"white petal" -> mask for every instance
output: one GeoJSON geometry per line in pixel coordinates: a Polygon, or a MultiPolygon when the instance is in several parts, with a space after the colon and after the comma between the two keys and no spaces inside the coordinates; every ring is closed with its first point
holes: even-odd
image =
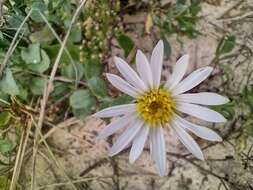
{"type": "Polygon", "coordinates": [[[185,92],[193,88],[199,84],[207,78],[211,73],[213,69],[212,67],[205,67],[198,69],[193,72],[182,81],[176,86],[172,90],[173,95],[177,95],[185,92]]]}
{"type": "Polygon", "coordinates": [[[172,124],[171,127],[176,135],[179,139],[190,152],[196,157],[201,160],[204,160],[204,157],[202,152],[199,146],[191,136],[178,124],[174,121],[172,121],[171,124],[172,124]]]}
{"type": "Polygon", "coordinates": [[[165,176],[167,173],[166,154],[166,151],[165,144],[163,128],[160,126],[153,128],[151,135],[152,151],[152,157],[154,160],[160,175],[161,176],[165,176]]]}
{"type": "Polygon", "coordinates": [[[155,155],[154,152],[153,143],[154,145],[153,140],[153,138],[154,134],[153,136],[154,130],[153,126],[152,128],[151,126],[149,134],[149,138],[150,152],[151,160],[154,161],[155,160],[154,155],[155,155]]]}
{"type": "Polygon", "coordinates": [[[113,156],[117,154],[121,151],[129,144],[139,131],[144,123],[145,122],[139,119],[136,119],[133,123],[133,125],[128,127],[123,133],[117,140],[110,150],[109,156],[113,156]]]}
{"type": "Polygon", "coordinates": [[[142,52],[143,51],[137,50],[136,58],[136,62],[137,70],[140,75],[141,79],[143,80],[146,85],[147,86],[151,88],[153,87],[153,81],[152,74],[151,70],[150,65],[147,58],[142,52]]]}
{"type": "Polygon", "coordinates": [[[153,79],[154,87],[158,88],[160,84],[161,75],[162,69],[163,60],[164,50],[164,45],[162,40],[160,40],[155,47],[152,53],[151,58],[151,67],[153,79]]]}
{"type": "Polygon", "coordinates": [[[97,138],[98,139],[103,139],[111,135],[117,131],[118,130],[123,128],[132,121],[136,119],[136,117],[135,113],[131,113],[133,114],[128,114],[112,122],[103,129],[99,134],[97,138]]]}
{"type": "Polygon", "coordinates": [[[199,137],[203,139],[205,139],[211,141],[222,141],[222,139],[217,133],[212,130],[208,128],[197,125],[188,121],[184,119],[179,116],[175,115],[175,119],[180,125],[181,126],[185,129],[189,130],[190,131],[199,137]]]}
{"type": "Polygon", "coordinates": [[[177,105],[176,109],[181,112],[188,114],[203,120],[211,122],[226,122],[226,118],[225,120],[224,116],[217,112],[205,107],[193,104],[187,103],[177,103],[177,105]]]}
{"type": "Polygon", "coordinates": [[[168,81],[166,82],[165,87],[166,88],[169,90],[173,89],[182,79],[185,74],[186,73],[189,61],[189,55],[187,54],[185,55],[184,55],[177,61],[172,74],[168,81]]]}
{"type": "Polygon", "coordinates": [[[203,92],[199,93],[194,93],[182,94],[178,95],[174,98],[178,99],[176,100],[179,101],[188,103],[192,103],[206,105],[221,105],[229,102],[229,99],[225,97],[215,93],[206,92],[203,92]]]}
{"type": "Polygon", "coordinates": [[[136,136],[133,141],[133,142],[130,153],[129,158],[130,163],[132,163],[139,157],[142,152],[148,135],[149,131],[149,126],[145,125],[143,126],[142,127],[142,128],[136,136]]]}
{"type": "Polygon", "coordinates": [[[143,91],[147,90],[147,88],[144,83],[139,77],[135,71],[122,59],[118,57],[116,57],[114,58],[115,62],[117,68],[125,79],[131,84],[138,89],[143,91]]]}
{"type": "Polygon", "coordinates": [[[104,109],[98,112],[93,115],[95,117],[104,118],[109,117],[113,117],[126,114],[135,112],[136,110],[136,104],[126,104],[122,105],[119,105],[107,108],[104,109]]]}
{"type": "Polygon", "coordinates": [[[137,97],[142,93],[139,90],[132,86],[120,77],[116,75],[107,73],[106,76],[108,80],[109,80],[111,84],[119,90],[133,97],[137,97]]]}

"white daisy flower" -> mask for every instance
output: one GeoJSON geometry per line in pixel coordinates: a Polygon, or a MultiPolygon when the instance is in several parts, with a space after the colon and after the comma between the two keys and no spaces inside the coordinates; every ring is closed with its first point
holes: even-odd
{"type": "Polygon", "coordinates": [[[219,105],[227,103],[228,99],[215,93],[206,92],[196,93],[185,93],[199,84],[209,76],[213,69],[210,67],[203,67],[191,73],[190,75],[183,79],[186,72],[189,61],[189,55],[182,56],[177,62],[173,72],[169,79],[166,83],[161,83],[161,76],[164,48],[163,42],[160,40],[152,52],[150,63],[144,54],[138,49],[136,59],[136,63],[138,74],[123,60],[119,57],[115,57],[116,67],[125,79],[113,74],[106,74],[107,78],[114,87],[126,94],[131,96],[135,99],[134,103],[115,106],[104,109],[94,114],[95,117],[103,118],[112,117],[120,117],[104,128],[97,138],[105,138],[111,135],[120,129],[125,128],[125,130],[110,149],[110,156],[114,156],[127,147],[130,143],[132,144],[129,157],[130,164],[132,163],[139,157],[143,150],[147,138],[150,144],[151,156],[161,176],[167,175],[166,152],[164,134],[165,127],[171,129],[178,138],[191,153],[199,159],[203,160],[204,156],[200,148],[193,138],[187,132],[191,132],[201,138],[211,141],[222,141],[221,137],[216,133],[210,129],[192,123],[182,118],[179,113],[184,113],[209,122],[225,122],[226,120],[221,114],[206,107],[205,105],[219,105]]]}

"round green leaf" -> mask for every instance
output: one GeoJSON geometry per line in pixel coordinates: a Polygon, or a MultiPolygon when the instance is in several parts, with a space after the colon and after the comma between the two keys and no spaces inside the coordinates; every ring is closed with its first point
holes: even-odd
{"type": "Polygon", "coordinates": [[[38,43],[34,43],[36,44],[30,44],[28,47],[28,48],[22,50],[21,53],[21,58],[28,64],[36,64],[40,63],[41,59],[40,52],[40,44],[38,43]]]}
{"type": "Polygon", "coordinates": [[[77,80],[75,79],[79,80],[83,77],[84,73],[84,68],[82,64],[78,63],[74,64],[72,64],[64,65],[61,70],[62,75],[63,75],[68,78],[70,79],[77,80]]]}
{"type": "Polygon", "coordinates": [[[119,44],[124,50],[125,57],[126,56],[128,56],[131,51],[134,47],[134,43],[132,39],[126,35],[123,34],[121,35],[117,38],[117,40],[119,44]]]}
{"type": "Polygon", "coordinates": [[[7,68],[5,72],[5,74],[3,78],[0,82],[0,87],[1,91],[2,91],[7,94],[12,95],[18,95],[19,93],[19,89],[16,83],[16,82],[13,77],[12,72],[11,70],[7,68]]]}
{"type": "Polygon", "coordinates": [[[73,109],[73,112],[74,116],[80,119],[85,119],[89,114],[89,112],[87,110],[83,109],[73,109]]]}
{"type": "Polygon", "coordinates": [[[33,33],[29,36],[30,40],[34,43],[38,43],[45,42],[49,43],[55,39],[54,34],[53,36],[52,32],[48,26],[43,27],[41,30],[40,30],[33,33]]]}
{"type": "Polygon", "coordinates": [[[33,94],[36,95],[42,95],[47,81],[45,78],[43,78],[35,77],[31,79],[30,89],[33,94]]]}
{"type": "Polygon", "coordinates": [[[95,98],[92,95],[88,90],[76,90],[70,97],[70,104],[72,108],[77,109],[82,109],[89,110],[93,107],[95,106],[96,102],[95,98]]]}
{"type": "Polygon", "coordinates": [[[103,69],[103,65],[97,60],[91,60],[87,61],[84,65],[85,72],[85,76],[87,79],[91,78],[95,76],[99,76],[102,73],[103,69]]]}
{"type": "Polygon", "coordinates": [[[49,68],[50,64],[50,60],[47,54],[44,50],[41,50],[41,61],[39,63],[35,64],[30,64],[26,66],[31,70],[39,73],[43,73],[44,72],[49,68]]]}
{"type": "Polygon", "coordinates": [[[76,43],[81,41],[82,37],[82,32],[80,27],[76,26],[75,25],[72,29],[69,37],[72,42],[76,43]]]}
{"type": "Polygon", "coordinates": [[[107,95],[107,90],[106,85],[104,81],[98,77],[93,77],[88,80],[88,84],[89,88],[91,91],[96,97],[101,99],[106,97],[107,95]]]}

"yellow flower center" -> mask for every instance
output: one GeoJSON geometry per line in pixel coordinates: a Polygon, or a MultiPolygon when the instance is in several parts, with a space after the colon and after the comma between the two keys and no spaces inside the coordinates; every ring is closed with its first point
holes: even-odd
{"type": "Polygon", "coordinates": [[[137,98],[137,110],[141,118],[146,122],[152,127],[159,125],[159,124],[163,126],[165,124],[169,122],[175,110],[175,102],[169,92],[161,88],[159,89],[152,90],[137,98]]]}

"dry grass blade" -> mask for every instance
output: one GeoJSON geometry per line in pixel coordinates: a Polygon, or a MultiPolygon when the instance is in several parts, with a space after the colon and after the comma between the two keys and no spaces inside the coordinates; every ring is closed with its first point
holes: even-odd
{"type": "MultiPolygon", "coordinates": [[[[71,21],[70,26],[65,36],[62,45],[61,43],[61,47],[57,55],[57,57],[54,63],[47,86],[45,87],[44,88],[43,98],[41,102],[41,105],[39,117],[38,124],[36,128],[35,135],[34,143],[33,156],[33,173],[31,177],[32,177],[31,190],[35,189],[36,184],[35,183],[35,176],[34,178],[35,172],[36,156],[38,148],[38,139],[42,126],[45,114],[46,105],[48,100],[49,95],[53,87],[53,83],[55,75],[59,65],[60,61],[62,55],[69,36],[70,34],[71,29],[81,9],[86,2],[86,0],[82,0],[80,4],[73,16],[71,21]]],[[[72,185],[74,190],[75,189],[76,189],[74,185],[72,185]]]]}
{"type": "Polygon", "coordinates": [[[32,125],[32,120],[29,120],[28,126],[26,130],[25,128],[24,130],[21,137],[21,141],[19,147],[18,154],[17,154],[14,168],[11,182],[10,186],[10,190],[15,190],[20,173],[24,157],[28,140],[32,125]]]}
{"type": "MultiPolygon", "coordinates": [[[[64,46],[64,51],[65,51],[70,60],[70,62],[73,66],[75,74],[75,76],[76,82],[75,80],[75,85],[77,88],[78,82],[78,72],[76,66],[72,57],[68,50],[64,45],[63,48],[64,46]]],[[[55,31],[51,25],[48,21],[46,17],[39,11],[39,13],[42,18],[47,25],[51,31],[52,33],[60,44],[62,45],[63,42],[62,42],[60,38],[55,31]]]]}
{"type": "Polygon", "coordinates": [[[74,125],[80,122],[79,121],[79,120],[73,117],[72,118],[68,118],[70,119],[63,121],[65,122],[60,123],[52,128],[52,129],[47,132],[39,142],[40,144],[43,140],[43,139],[45,140],[57,130],[60,129],[74,125]]]}

